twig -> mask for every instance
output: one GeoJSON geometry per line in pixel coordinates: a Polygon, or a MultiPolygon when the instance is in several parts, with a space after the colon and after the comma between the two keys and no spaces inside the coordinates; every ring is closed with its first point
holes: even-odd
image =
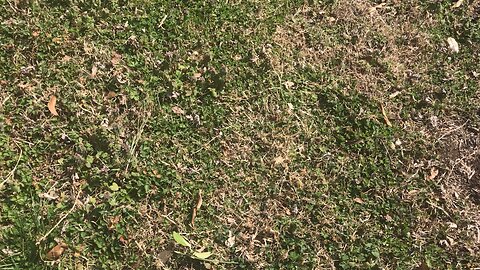
{"type": "Polygon", "coordinates": [[[383,105],[384,104],[380,104],[381,108],[381,111],[384,118],[384,120],[387,125],[387,126],[392,127],[392,123],[390,121],[388,117],[385,109],[383,105]]]}
{"type": "Polygon", "coordinates": [[[129,168],[130,165],[132,161],[132,157],[134,156],[135,152],[138,142],[140,139],[149,117],[145,117],[139,127],[135,136],[134,137],[130,146],[128,160],[127,159],[127,164],[124,171],[125,175],[128,172],[129,168]]]}
{"type": "Polygon", "coordinates": [[[162,19],[158,26],[158,27],[163,29],[163,25],[167,17],[167,15],[165,15],[162,19]]]}
{"type": "Polygon", "coordinates": [[[78,198],[81,192],[81,190],[80,188],[75,198],[74,203],[71,209],[61,218],[60,219],[49,231],[36,242],[36,245],[38,245],[43,241],[59,226],[61,222],[66,219],[68,215],[72,213],[75,208],[76,207],[78,198]]]}
{"type": "Polygon", "coordinates": [[[219,135],[215,136],[211,139],[211,140],[204,144],[198,149],[191,154],[196,154],[203,150],[208,146],[215,140],[222,136],[222,134],[219,135]]]}
{"type": "Polygon", "coordinates": [[[212,263],[217,264],[238,264],[238,262],[232,261],[223,261],[215,259],[214,260],[205,258],[206,259],[196,257],[192,255],[184,253],[178,251],[174,251],[174,253],[188,257],[192,259],[194,259],[198,260],[212,263]]]}
{"type": "Polygon", "coordinates": [[[167,216],[169,215],[162,215],[160,216],[166,219],[175,225],[178,225],[174,220],[169,217],[167,216]]]}
{"type": "Polygon", "coordinates": [[[450,130],[438,138],[435,142],[435,144],[439,142],[444,138],[454,132],[464,127],[468,122],[467,120],[464,124],[451,130],[450,130]]]}
{"type": "Polygon", "coordinates": [[[202,204],[202,191],[201,188],[198,192],[197,201],[193,209],[192,210],[191,220],[190,224],[192,228],[195,228],[195,219],[200,208],[202,204]]]}
{"type": "Polygon", "coordinates": [[[448,212],[439,206],[438,206],[435,204],[429,201],[427,203],[432,206],[440,210],[447,216],[451,219],[453,218],[448,214],[448,212]]]}
{"type": "Polygon", "coordinates": [[[19,9],[9,1],[7,1],[7,2],[13,10],[15,12],[19,12],[19,9]]]}
{"type": "Polygon", "coordinates": [[[3,186],[8,180],[15,172],[22,156],[23,152],[23,151],[21,147],[19,147],[20,151],[20,153],[16,163],[14,167],[9,173],[3,180],[0,184],[0,190],[3,186]]]}

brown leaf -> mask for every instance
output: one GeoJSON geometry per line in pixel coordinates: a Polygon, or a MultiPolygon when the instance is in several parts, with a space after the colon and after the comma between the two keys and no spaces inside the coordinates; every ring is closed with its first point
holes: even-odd
{"type": "Polygon", "coordinates": [[[430,267],[424,262],[422,262],[419,267],[415,268],[418,270],[430,270],[430,267]]]}
{"type": "Polygon", "coordinates": [[[53,94],[51,97],[50,95],[50,99],[48,103],[48,108],[52,115],[57,116],[58,116],[58,114],[56,110],[56,98],[53,94]]]}
{"type": "Polygon", "coordinates": [[[185,113],[185,111],[181,108],[177,106],[173,106],[175,107],[172,107],[172,110],[175,114],[180,115],[184,115],[185,113]]]}
{"type": "Polygon", "coordinates": [[[70,61],[71,59],[71,57],[67,55],[66,55],[60,60],[65,63],[66,62],[70,61]]]}
{"type": "Polygon", "coordinates": [[[120,235],[119,240],[120,243],[124,245],[127,245],[129,241],[128,240],[127,238],[122,235],[120,235]]]}
{"type": "Polygon", "coordinates": [[[353,200],[357,203],[362,204],[365,202],[360,198],[354,198],[353,200]]]}
{"type": "Polygon", "coordinates": [[[277,156],[279,157],[274,158],[274,163],[275,165],[279,165],[283,163],[284,163],[285,160],[286,159],[281,156],[277,156]]]}
{"type": "Polygon", "coordinates": [[[434,167],[432,167],[430,171],[430,175],[427,178],[427,180],[431,180],[435,179],[438,175],[439,173],[438,169],[434,167]]]}
{"type": "Polygon", "coordinates": [[[115,51],[112,55],[111,62],[113,66],[114,64],[114,66],[119,64],[122,58],[122,56],[121,55],[116,53],[115,51]]]}
{"type": "Polygon", "coordinates": [[[195,219],[197,215],[197,213],[200,208],[202,204],[203,199],[202,198],[202,190],[199,190],[198,192],[197,201],[195,206],[192,210],[191,226],[194,227],[195,225],[195,219]]]}
{"type": "Polygon", "coordinates": [[[60,258],[60,257],[68,246],[64,243],[59,243],[49,251],[46,255],[46,259],[51,260],[56,260],[60,258]]]}
{"type": "Polygon", "coordinates": [[[96,65],[93,65],[91,71],[90,78],[95,78],[97,73],[98,69],[96,65]]]}
{"type": "Polygon", "coordinates": [[[120,221],[121,217],[122,216],[118,215],[116,216],[115,216],[110,219],[110,223],[109,224],[108,229],[111,230],[115,229],[115,227],[119,222],[120,221]]]}
{"type": "Polygon", "coordinates": [[[391,127],[392,125],[389,119],[388,118],[387,114],[383,105],[381,105],[382,114],[384,118],[385,122],[387,125],[387,126],[391,127]]]}
{"type": "Polygon", "coordinates": [[[165,250],[161,251],[158,255],[158,260],[159,258],[161,262],[165,264],[166,263],[167,263],[171,256],[172,256],[173,252],[169,250],[165,250]]]}
{"type": "Polygon", "coordinates": [[[115,92],[111,91],[109,91],[106,97],[109,99],[116,97],[117,95],[115,92]]]}

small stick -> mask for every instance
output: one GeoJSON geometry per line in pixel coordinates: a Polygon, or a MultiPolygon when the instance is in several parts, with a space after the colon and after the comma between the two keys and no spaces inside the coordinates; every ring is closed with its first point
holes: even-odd
{"type": "Polygon", "coordinates": [[[198,192],[197,201],[193,209],[192,210],[191,222],[190,224],[193,229],[195,226],[195,219],[200,208],[202,204],[202,190],[199,190],[198,192]]]}
{"type": "Polygon", "coordinates": [[[158,27],[163,29],[163,25],[167,17],[167,15],[165,15],[162,19],[158,26],[158,27]]]}
{"type": "Polygon", "coordinates": [[[232,261],[225,261],[214,259],[210,259],[204,258],[206,259],[200,258],[198,258],[192,255],[185,253],[180,252],[178,251],[174,251],[175,254],[177,254],[189,257],[193,259],[199,260],[201,261],[213,263],[218,264],[238,264],[238,262],[232,261]]]}
{"type": "Polygon", "coordinates": [[[5,178],[0,184],[0,190],[3,186],[14,173],[17,168],[18,165],[22,156],[23,152],[23,151],[19,146],[20,152],[20,153],[16,163],[14,167],[5,178]]]}
{"type": "Polygon", "coordinates": [[[388,118],[387,114],[383,105],[381,103],[380,106],[381,104],[381,109],[384,119],[384,120],[387,125],[387,126],[392,127],[392,125],[389,119],[388,118]]]}
{"type": "Polygon", "coordinates": [[[464,127],[468,122],[467,120],[465,123],[460,126],[450,130],[438,138],[435,142],[435,144],[439,142],[444,138],[454,132],[464,127]]]}
{"type": "Polygon", "coordinates": [[[81,188],[76,195],[74,203],[72,207],[57,223],[43,236],[36,242],[36,245],[38,245],[43,241],[59,226],[62,221],[66,219],[68,215],[72,213],[76,206],[78,198],[81,192],[81,188]]]}

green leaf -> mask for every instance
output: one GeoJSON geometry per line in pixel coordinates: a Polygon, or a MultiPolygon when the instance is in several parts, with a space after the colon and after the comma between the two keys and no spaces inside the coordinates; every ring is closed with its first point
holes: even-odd
{"type": "Polygon", "coordinates": [[[194,252],[193,255],[195,258],[202,259],[206,259],[212,255],[212,253],[210,252],[194,252]]]}
{"type": "Polygon", "coordinates": [[[110,187],[109,187],[111,191],[112,191],[114,192],[119,190],[120,188],[114,181],[110,187]]]}
{"type": "Polygon", "coordinates": [[[91,168],[91,166],[94,161],[94,157],[89,155],[86,157],[86,164],[85,164],[87,168],[91,168]]]}
{"type": "Polygon", "coordinates": [[[187,247],[191,247],[190,243],[182,236],[178,233],[177,232],[173,232],[173,237],[175,241],[176,242],[181,245],[187,247]]]}

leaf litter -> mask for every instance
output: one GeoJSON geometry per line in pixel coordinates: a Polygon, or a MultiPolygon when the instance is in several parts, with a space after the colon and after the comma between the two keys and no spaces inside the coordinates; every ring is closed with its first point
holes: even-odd
{"type": "Polygon", "coordinates": [[[202,198],[202,190],[199,190],[198,192],[197,199],[196,203],[192,210],[192,214],[191,221],[190,223],[192,228],[195,227],[195,219],[199,210],[201,207],[203,199],[202,198]]]}
{"type": "Polygon", "coordinates": [[[48,103],[47,106],[50,112],[53,116],[57,116],[59,115],[56,109],[56,103],[57,99],[55,95],[51,95],[48,103]]]}

